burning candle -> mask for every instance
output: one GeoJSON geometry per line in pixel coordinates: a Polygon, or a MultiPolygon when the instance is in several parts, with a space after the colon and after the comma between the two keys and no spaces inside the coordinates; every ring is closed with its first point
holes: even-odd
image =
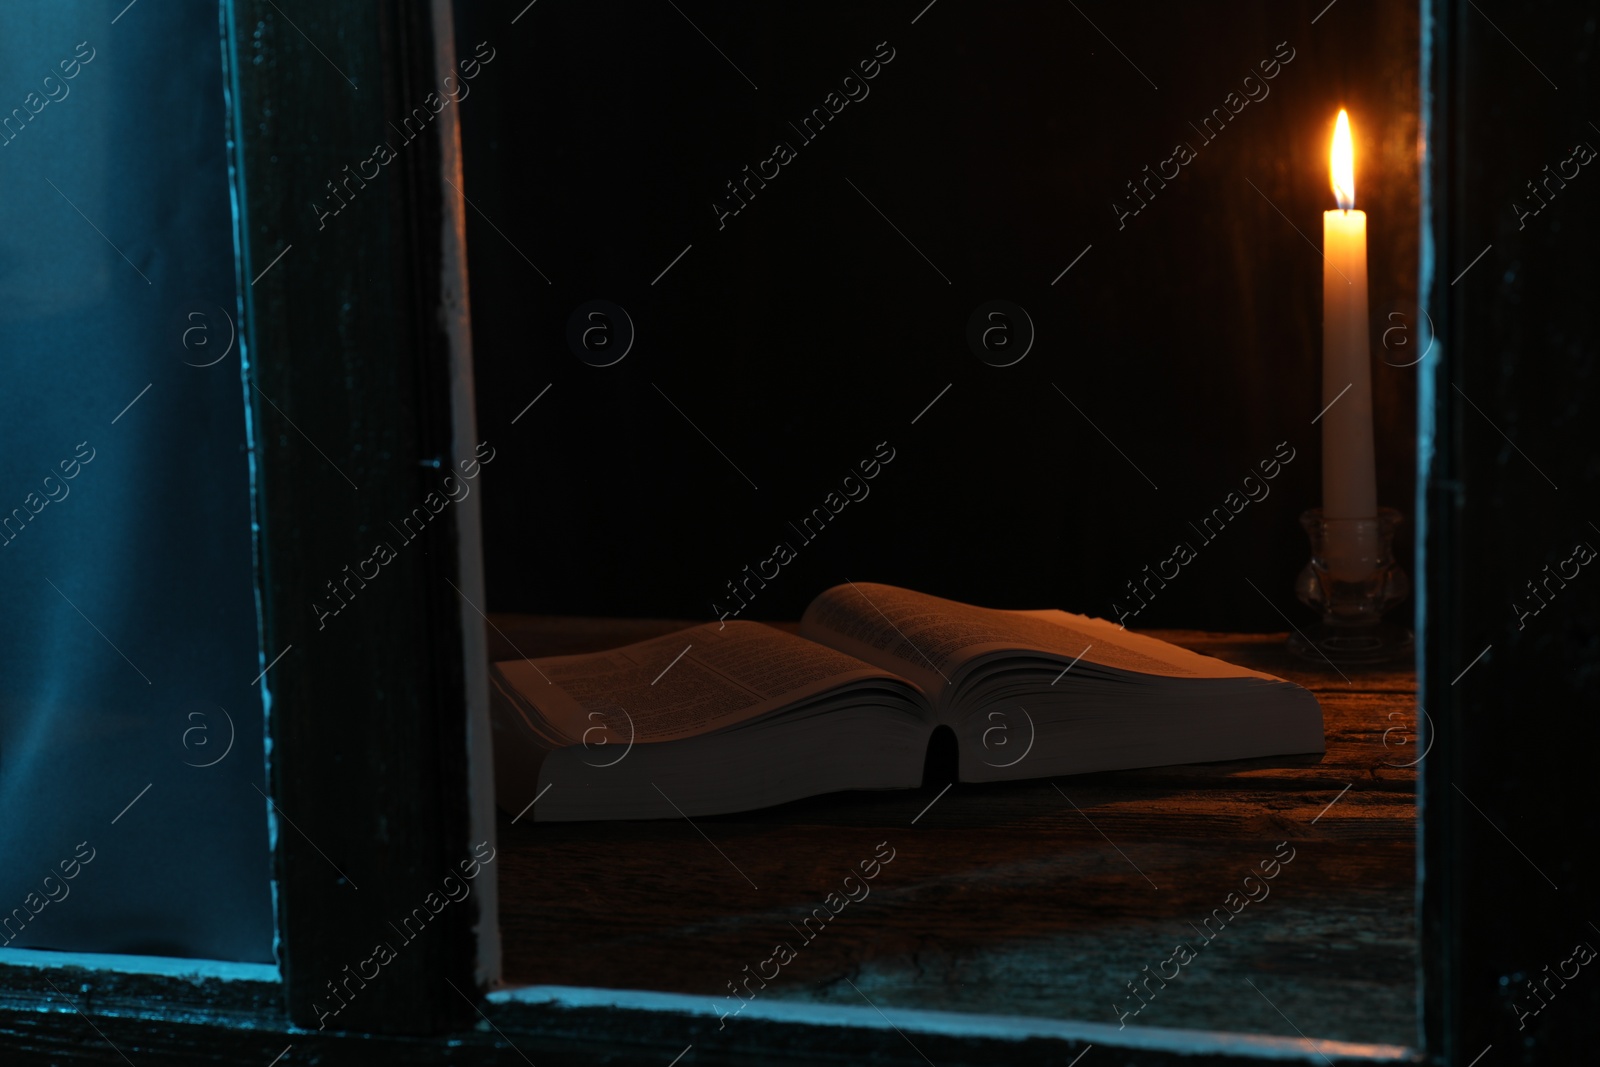
{"type": "MultiPolygon", "coordinates": [[[[1324,212],[1322,435],[1323,511],[1324,520],[1376,519],[1377,511],[1370,366],[1366,253],[1366,215],[1354,209],[1353,153],[1348,115],[1340,109],[1330,152],[1330,177],[1339,209],[1324,212]]],[[[1360,560],[1369,554],[1355,523],[1337,523],[1328,529],[1327,553],[1338,577],[1360,578],[1360,560]]]]}

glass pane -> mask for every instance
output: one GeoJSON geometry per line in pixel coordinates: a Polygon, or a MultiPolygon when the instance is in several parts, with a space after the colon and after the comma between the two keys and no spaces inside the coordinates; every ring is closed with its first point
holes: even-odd
{"type": "Polygon", "coordinates": [[[5,6],[0,15],[0,599],[0,910],[4,946],[272,961],[273,935],[264,768],[263,709],[252,572],[248,449],[241,387],[220,49],[216,5],[64,2],[5,6]]]}
{"type": "MultiPolygon", "coordinates": [[[[1418,177],[1417,9],[1248,4],[1149,13],[1129,5],[751,5],[709,0],[641,8],[622,21],[600,6],[505,2],[459,6],[459,53],[482,56],[462,116],[479,433],[499,449],[481,484],[486,590],[496,648],[518,702],[496,741],[504,974],[513,984],[647,988],[728,1014],[728,1030],[781,1002],[829,1010],[920,1009],[1408,1044],[1415,1036],[1415,678],[1409,662],[1365,668],[1291,659],[1283,634],[1316,621],[1295,585],[1311,554],[1301,512],[1366,519],[1382,504],[1405,510],[1394,553],[1412,568],[1418,177]],[[1127,702],[1102,714],[1131,737],[1084,774],[1047,760],[1101,738],[1085,724],[1033,718],[1032,694],[1090,716],[1100,637],[1060,649],[1061,687],[1035,663],[1002,675],[1010,708],[962,700],[961,611],[851,590],[876,582],[982,607],[1078,612],[1301,685],[1317,699],[1326,749],[1149,751],[1180,733],[1127,702]],[[901,674],[930,696],[916,725],[959,729],[960,781],[934,729],[904,747],[822,709],[720,731],[674,763],[644,718],[677,726],[754,704],[715,690],[720,625],[790,627],[831,587],[853,608],[805,635],[901,674]],[[1345,350],[1371,380],[1324,415],[1324,214],[1338,216],[1329,174],[1330,137],[1341,106],[1352,124],[1368,330],[1351,309],[1345,350]],[[1372,512],[1337,509],[1321,468],[1327,439],[1334,474],[1366,472],[1372,512]],[[539,657],[661,640],[596,668],[539,657]],[[882,871],[859,902],[842,900],[863,864],[882,871]],[[726,803],[700,787],[751,782],[726,803]]],[[[1215,738],[1224,719],[1197,699],[1184,707],[1215,738]]],[[[801,662],[772,636],[769,663],[801,662]]]]}

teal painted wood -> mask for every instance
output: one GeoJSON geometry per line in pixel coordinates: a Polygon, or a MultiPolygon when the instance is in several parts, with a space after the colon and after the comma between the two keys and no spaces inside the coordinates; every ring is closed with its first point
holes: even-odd
{"type": "Polygon", "coordinates": [[[1460,0],[1429,0],[1425,13],[1424,215],[1421,285],[1430,324],[1420,365],[1420,545],[1425,554],[1419,593],[1420,697],[1436,728],[1419,795],[1425,813],[1421,873],[1425,1011],[1428,1047],[1448,1063],[1491,1062],[1530,1064],[1583,1062],[1600,1038],[1600,982],[1573,958],[1575,945],[1600,946],[1592,844],[1600,827],[1592,797],[1593,753],[1600,742],[1600,583],[1575,561],[1575,545],[1600,546],[1593,503],[1600,488],[1593,429],[1600,391],[1593,298],[1600,276],[1587,236],[1600,226],[1592,166],[1575,163],[1574,146],[1600,147],[1595,115],[1596,55],[1570,28],[1595,22],[1594,4],[1555,21],[1510,7],[1498,12],[1460,0]]]}
{"type": "Polygon", "coordinates": [[[425,2],[357,6],[230,0],[223,5],[243,307],[241,340],[248,363],[246,397],[254,431],[256,544],[269,715],[276,876],[288,1012],[294,1024],[391,1032],[438,1032],[476,1015],[445,983],[472,990],[478,898],[435,911],[429,899],[461,861],[469,861],[464,679],[457,565],[460,516],[444,495],[459,458],[452,451],[449,354],[440,284],[443,186],[439,126],[405,120],[436,86],[431,6],[425,2]],[[374,175],[361,165],[385,142],[395,153],[374,175]]]}

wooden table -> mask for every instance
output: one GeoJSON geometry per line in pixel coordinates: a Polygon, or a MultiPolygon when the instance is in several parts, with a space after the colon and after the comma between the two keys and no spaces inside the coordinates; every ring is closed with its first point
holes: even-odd
{"type": "MultiPolygon", "coordinates": [[[[840,793],[750,813],[685,821],[537,824],[500,817],[501,924],[506,980],[511,983],[622,987],[701,994],[733,1013],[729,984],[744,981],[784,940],[797,954],[758,994],[769,998],[1034,1016],[1415,1044],[1415,910],[1415,683],[1411,667],[1338,673],[1290,659],[1282,636],[1160,631],[1153,636],[1303,684],[1316,693],[1324,712],[1328,752],[1319,762],[1264,759],[981,785],[934,783],[919,791],[840,793]],[[795,928],[882,841],[895,852],[859,903],[850,903],[809,942],[795,928]],[[1244,880],[1285,841],[1295,851],[1260,901],[1241,904],[1244,880]],[[1195,952],[1187,966],[1167,962],[1180,941],[1195,952]],[[1216,908],[1230,921],[1212,920],[1210,941],[1198,929],[1216,908]],[[1140,987],[1145,1003],[1126,984],[1175,971],[1140,987]]],[[[491,656],[498,659],[600,649],[668,632],[683,622],[499,616],[491,656]]]]}

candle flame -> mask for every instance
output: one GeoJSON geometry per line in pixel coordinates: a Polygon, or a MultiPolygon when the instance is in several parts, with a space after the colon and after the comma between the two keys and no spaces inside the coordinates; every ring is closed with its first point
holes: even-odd
{"type": "Polygon", "coordinates": [[[1330,154],[1330,169],[1331,185],[1340,209],[1347,211],[1354,207],[1353,151],[1348,115],[1342,108],[1338,114],[1330,154]]]}

